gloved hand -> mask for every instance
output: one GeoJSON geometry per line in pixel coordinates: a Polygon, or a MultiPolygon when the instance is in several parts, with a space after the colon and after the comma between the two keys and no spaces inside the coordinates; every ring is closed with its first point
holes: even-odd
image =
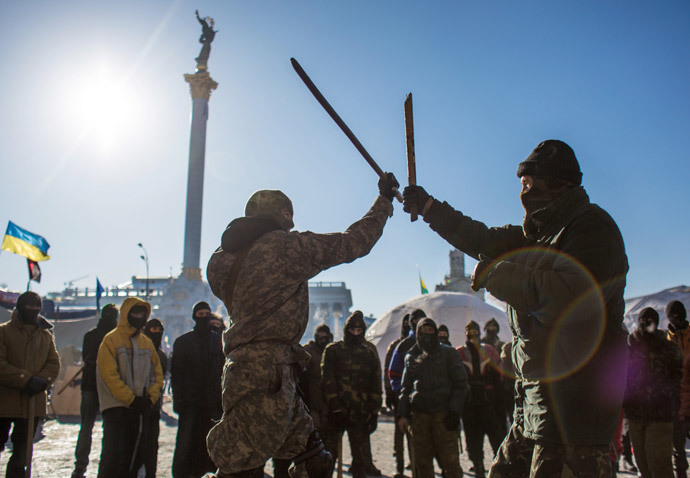
{"type": "Polygon", "coordinates": [[[135,396],[134,400],[129,406],[129,408],[136,411],[140,413],[144,413],[151,408],[152,404],[150,400],[147,396],[143,397],[135,396]]]}
{"type": "Polygon", "coordinates": [[[330,417],[332,422],[338,429],[343,430],[347,427],[348,423],[348,415],[344,409],[337,409],[330,412],[330,417]]]}
{"type": "Polygon", "coordinates": [[[392,392],[386,395],[386,401],[385,401],[387,408],[393,410],[396,405],[396,401],[395,397],[394,392],[392,392]]]}
{"type": "Polygon", "coordinates": [[[480,253],[480,260],[475,267],[472,275],[471,282],[471,288],[475,291],[479,291],[480,289],[485,288],[490,270],[493,266],[493,261],[486,256],[480,253]]]}
{"type": "Polygon", "coordinates": [[[376,430],[377,426],[377,420],[378,416],[377,412],[373,412],[369,417],[368,421],[367,422],[368,433],[370,434],[374,432],[376,430]]]}
{"type": "Polygon", "coordinates": [[[416,185],[406,186],[403,193],[403,210],[408,213],[410,213],[413,207],[416,207],[417,213],[421,216],[427,202],[431,196],[425,191],[423,187],[416,185]]]}
{"type": "Polygon", "coordinates": [[[385,178],[379,178],[378,184],[379,194],[384,197],[392,201],[400,185],[393,173],[387,172],[384,174],[385,178]]]}
{"type": "Polygon", "coordinates": [[[42,392],[47,389],[47,382],[42,378],[38,376],[32,376],[24,387],[22,391],[27,395],[32,396],[42,392]]]}
{"type": "Polygon", "coordinates": [[[450,411],[446,414],[445,421],[445,426],[448,431],[454,431],[458,430],[460,421],[460,414],[457,412],[450,411]]]}

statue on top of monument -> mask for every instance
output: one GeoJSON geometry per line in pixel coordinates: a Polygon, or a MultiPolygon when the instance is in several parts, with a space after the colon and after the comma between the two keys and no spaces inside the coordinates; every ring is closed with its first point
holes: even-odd
{"type": "Polygon", "coordinates": [[[194,11],[197,19],[202,27],[202,33],[198,41],[203,44],[199,56],[195,59],[197,63],[197,71],[207,71],[207,62],[210,54],[211,44],[217,32],[213,30],[214,24],[214,20],[210,17],[206,17],[202,19],[199,15],[198,10],[194,11]]]}

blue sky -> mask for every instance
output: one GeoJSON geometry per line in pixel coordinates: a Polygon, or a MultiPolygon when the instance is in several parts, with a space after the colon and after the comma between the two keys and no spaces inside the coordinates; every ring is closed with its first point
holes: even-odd
{"type": "MultiPolygon", "coordinates": [[[[376,177],[294,74],[288,58],[295,56],[379,164],[406,182],[403,101],[413,91],[418,180],[431,194],[491,226],[522,222],[516,167],[542,139],[559,138],[573,146],[584,172],[583,183],[591,198],[614,217],[622,231],[630,263],[627,298],[689,282],[688,141],[690,134],[690,4],[686,2],[533,1],[529,2],[295,1],[189,1],[105,2],[63,0],[7,3],[0,21],[0,71],[4,82],[0,94],[0,162],[4,180],[0,195],[0,228],[10,220],[50,241],[52,260],[42,263],[43,283],[31,286],[40,293],[61,289],[67,280],[89,275],[75,285],[93,287],[97,275],[103,284],[117,284],[146,273],[137,244],[141,241],[149,251],[151,275],[178,274],[181,268],[191,101],[183,73],[194,73],[200,30],[193,11],[215,18],[217,33],[208,66],[219,87],[211,96],[208,128],[201,256],[203,268],[228,222],[242,214],[246,200],[256,189],[279,188],[293,199],[297,229],[321,232],[341,231],[363,214],[376,196],[376,177]]],[[[419,292],[417,267],[430,288],[447,274],[449,246],[422,222],[412,224],[398,205],[378,245],[367,258],[323,272],[316,280],[347,282],[356,307],[377,316],[419,292]]],[[[0,254],[0,282],[15,290],[26,289],[26,260],[5,252],[0,254]]]]}

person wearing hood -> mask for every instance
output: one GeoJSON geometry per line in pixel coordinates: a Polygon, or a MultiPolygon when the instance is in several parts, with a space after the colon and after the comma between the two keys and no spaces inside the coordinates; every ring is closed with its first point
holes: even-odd
{"type": "Polygon", "coordinates": [[[151,312],[151,307],[149,303],[137,297],[127,297],[122,304],[117,327],[104,337],[98,351],[96,380],[100,407],[103,418],[103,434],[101,455],[98,473],[98,478],[123,478],[136,477],[139,466],[134,465],[142,463],[142,439],[143,425],[152,406],[159,399],[163,383],[163,374],[158,354],[151,340],[141,333],[151,312]]]}
{"type": "MultiPolygon", "coordinates": [[[[668,303],[665,310],[668,321],[668,328],[667,339],[677,345],[680,349],[683,358],[684,364],[690,359],[690,329],[688,321],[686,319],[686,309],[682,302],[675,300],[668,303]]],[[[673,457],[674,469],[678,477],[685,477],[687,473],[688,463],[685,448],[686,437],[690,429],[690,414],[686,418],[684,414],[675,418],[673,424],[673,436],[674,448],[673,457]]],[[[682,384],[682,386],[685,382],[685,372],[682,384]]]]}
{"type": "Polygon", "coordinates": [[[195,304],[192,311],[192,317],[195,323],[194,329],[178,337],[173,344],[171,363],[171,381],[173,396],[173,409],[178,415],[178,427],[173,460],[172,473],[174,478],[198,477],[215,470],[215,465],[209,456],[206,444],[206,437],[214,422],[219,420],[222,414],[222,392],[221,379],[225,360],[220,335],[211,330],[210,323],[212,316],[211,308],[207,302],[201,301],[195,304]]]}
{"type": "Polygon", "coordinates": [[[406,355],[398,410],[400,417],[398,425],[402,430],[410,432],[417,478],[434,478],[433,458],[436,457],[447,478],[459,478],[464,474],[459,461],[458,441],[460,420],[467,391],[467,375],[457,351],[451,347],[439,342],[437,325],[431,318],[422,318],[417,325],[415,337],[415,344],[406,355]]]}
{"type": "Polygon", "coordinates": [[[72,478],[83,478],[88,465],[92,442],[92,431],[99,409],[99,404],[96,380],[97,358],[99,348],[105,335],[116,327],[119,311],[116,305],[109,303],[103,307],[97,326],[86,333],[83,339],[82,356],[84,364],[82,373],[80,414],[81,424],[75,450],[75,468],[72,474],[72,478]]]}
{"type": "Polygon", "coordinates": [[[60,361],[55,345],[51,325],[40,313],[42,301],[39,295],[34,292],[28,291],[20,295],[8,321],[0,325],[0,455],[10,435],[10,429],[14,427],[11,436],[13,448],[12,454],[7,463],[6,477],[24,477],[27,449],[27,433],[34,434],[40,417],[46,417],[47,388],[55,381],[60,369],[60,361]],[[29,430],[29,402],[33,401],[33,429],[29,430]]]}
{"type": "Polygon", "coordinates": [[[491,467],[491,477],[525,476],[545,470],[558,470],[566,466],[577,475],[610,475],[609,445],[614,438],[625,387],[626,331],[623,325],[625,285],[628,265],[623,238],[617,225],[607,212],[591,202],[582,184],[582,173],[574,151],[563,141],[547,140],[540,143],[516,169],[521,186],[520,199],[525,212],[522,224],[490,228],[431,196],[420,185],[409,186],[404,189],[404,208],[408,213],[416,209],[431,228],[452,245],[477,260],[471,285],[475,291],[484,288],[496,298],[505,302],[513,339],[513,355],[516,372],[516,399],[522,401],[510,431],[491,467]],[[609,393],[597,393],[605,388],[609,393]]]}
{"type": "Polygon", "coordinates": [[[412,348],[416,343],[416,331],[419,320],[426,317],[426,313],[421,309],[415,309],[410,315],[410,332],[408,336],[399,342],[394,351],[391,358],[388,370],[388,375],[393,392],[399,395],[401,388],[401,382],[405,361],[404,363],[405,356],[412,348]]]}
{"type": "MultiPolygon", "coordinates": [[[[153,404],[144,427],[142,438],[144,452],[142,457],[146,472],[146,478],[155,478],[157,470],[158,442],[160,431],[160,421],[162,402],[162,393],[157,402],[153,404]]],[[[164,327],[161,321],[156,318],[152,318],[146,322],[142,332],[151,340],[158,354],[165,383],[165,377],[168,370],[168,358],[161,348],[162,341],[164,333],[164,327]]]]}
{"type": "Polygon", "coordinates": [[[491,345],[499,354],[502,349],[504,342],[500,340],[498,335],[500,328],[498,321],[494,317],[485,323],[484,328],[485,335],[481,339],[481,343],[491,345]]]}
{"type": "Polygon", "coordinates": [[[441,324],[438,328],[438,332],[439,342],[446,345],[451,346],[453,345],[450,341],[449,336],[449,330],[447,326],[443,324],[441,324]]]}
{"type": "Polygon", "coordinates": [[[376,428],[378,410],[381,405],[382,394],[380,361],[371,347],[364,342],[364,336],[366,325],[361,311],[356,311],[345,321],[343,340],[328,345],[324,351],[321,365],[323,389],[331,421],[337,430],[335,443],[329,439],[330,453],[337,452],[337,438],[343,431],[347,431],[352,455],[352,465],[350,469],[353,478],[365,478],[370,464],[367,455],[366,444],[369,436],[376,428]]]}
{"type": "Polygon", "coordinates": [[[322,234],[292,231],[294,211],[290,199],[279,190],[260,190],[251,196],[245,208],[245,216],[232,221],[223,234],[221,245],[210,258],[207,269],[208,282],[214,294],[224,302],[233,325],[223,335],[227,363],[223,378],[223,418],[208,434],[209,453],[218,467],[217,476],[262,477],[265,463],[270,457],[293,460],[293,476],[317,478],[330,475],[334,462],[314,428],[312,419],[296,391],[296,381],[310,358],[299,344],[309,322],[308,280],[322,271],[342,263],[348,263],[368,254],[378,240],[393,209],[392,201],[399,185],[392,173],[386,173],[379,180],[379,195],[370,210],[343,233],[322,234]]]}
{"type": "Polygon", "coordinates": [[[300,386],[305,396],[305,403],[309,409],[315,427],[321,431],[322,437],[328,435],[329,424],[328,419],[328,412],[322,389],[321,378],[321,362],[323,353],[327,345],[333,342],[333,335],[328,325],[324,324],[320,324],[315,328],[313,339],[308,342],[303,348],[309,353],[310,357],[306,370],[300,377],[300,386]]]}
{"type": "Polygon", "coordinates": [[[212,313],[210,323],[210,327],[212,331],[222,336],[223,333],[227,328],[224,321],[222,316],[220,314],[212,313]]]}
{"type": "Polygon", "coordinates": [[[475,475],[479,478],[485,477],[484,456],[484,436],[487,435],[495,456],[506,434],[506,427],[503,400],[499,353],[490,345],[480,343],[480,327],[478,323],[471,321],[465,327],[466,339],[465,345],[457,348],[468,375],[469,391],[462,414],[466,445],[469,457],[475,467],[475,475]]]}
{"type": "MultiPolygon", "coordinates": [[[[394,454],[396,458],[396,473],[394,478],[404,478],[405,461],[404,460],[404,445],[405,435],[397,425],[398,417],[396,412],[398,403],[398,393],[393,391],[389,377],[389,368],[393,353],[400,342],[406,338],[410,333],[410,314],[408,313],[403,316],[401,326],[401,333],[400,337],[391,342],[387,349],[383,367],[384,367],[382,380],[384,384],[386,406],[393,412],[395,421],[394,432],[394,454]]],[[[410,442],[408,436],[408,456],[411,456],[410,442]]]]}
{"type": "Polygon", "coordinates": [[[659,315],[653,308],[647,307],[641,311],[638,317],[638,326],[628,337],[629,353],[627,383],[623,409],[629,423],[630,437],[638,469],[642,477],[673,477],[672,453],[673,449],[673,434],[672,423],[679,411],[680,382],[682,375],[682,358],[679,346],[665,339],[665,334],[658,329],[659,315]]]}

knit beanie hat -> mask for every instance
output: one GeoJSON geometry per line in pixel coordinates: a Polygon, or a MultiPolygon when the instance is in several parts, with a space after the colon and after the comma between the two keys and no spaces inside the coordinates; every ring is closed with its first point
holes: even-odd
{"type": "Polygon", "coordinates": [[[198,311],[203,310],[211,310],[210,306],[207,302],[203,301],[198,301],[193,307],[193,312],[192,316],[196,321],[196,315],[198,311]]]}
{"type": "Polygon", "coordinates": [[[518,165],[517,176],[520,178],[526,175],[533,176],[546,176],[561,179],[577,185],[581,185],[582,175],[579,164],[572,149],[566,143],[559,140],[547,140],[540,143],[523,162],[518,165]]]}
{"type": "Polygon", "coordinates": [[[639,314],[638,318],[638,322],[642,320],[642,319],[651,318],[657,325],[658,327],[659,321],[659,315],[657,311],[653,308],[651,307],[646,307],[646,308],[642,310],[639,314]]]}
{"type": "Polygon", "coordinates": [[[665,313],[667,317],[676,316],[681,319],[685,319],[687,315],[686,314],[686,310],[682,302],[676,300],[669,303],[666,307],[665,313]]]}

